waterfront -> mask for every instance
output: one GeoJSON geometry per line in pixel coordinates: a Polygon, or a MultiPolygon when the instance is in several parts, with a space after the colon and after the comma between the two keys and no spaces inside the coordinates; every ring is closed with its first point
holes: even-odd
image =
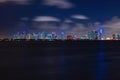
{"type": "Polygon", "coordinates": [[[43,42],[39,42],[33,41],[30,42],[23,41],[19,42],[0,42],[0,67],[2,76],[1,79],[3,78],[7,80],[9,79],[16,80],[27,80],[31,79],[36,80],[73,80],[77,79],[82,80],[119,80],[120,78],[120,49],[119,44],[120,46],[120,41],[57,41],[49,42],[51,41],[43,42]]]}

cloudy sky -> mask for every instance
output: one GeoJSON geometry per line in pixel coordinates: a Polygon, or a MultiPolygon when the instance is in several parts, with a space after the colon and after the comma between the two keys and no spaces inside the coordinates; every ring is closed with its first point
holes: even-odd
{"type": "Polygon", "coordinates": [[[50,32],[54,31],[58,33],[62,32],[69,33],[80,34],[82,35],[92,30],[95,30],[100,28],[98,27],[103,27],[104,31],[104,34],[108,36],[112,35],[114,33],[120,33],[120,1],[118,0],[94,0],[0,0],[0,37],[4,37],[12,35],[14,33],[25,30],[29,32],[38,32],[45,31],[50,32]]]}

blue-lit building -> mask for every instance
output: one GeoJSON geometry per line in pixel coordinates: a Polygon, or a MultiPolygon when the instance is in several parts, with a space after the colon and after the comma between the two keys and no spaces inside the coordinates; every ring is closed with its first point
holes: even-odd
{"type": "Polygon", "coordinates": [[[65,33],[63,32],[61,32],[61,39],[65,39],[66,37],[65,33]]]}
{"type": "Polygon", "coordinates": [[[47,34],[47,35],[46,39],[50,39],[51,41],[52,37],[52,34],[47,34]]]}
{"type": "Polygon", "coordinates": [[[103,36],[104,30],[101,26],[98,31],[99,34],[98,35],[99,40],[103,40],[101,39],[105,36],[103,36]]]}
{"type": "Polygon", "coordinates": [[[46,39],[47,35],[47,33],[46,32],[42,32],[40,36],[41,36],[41,39],[46,39]]]}

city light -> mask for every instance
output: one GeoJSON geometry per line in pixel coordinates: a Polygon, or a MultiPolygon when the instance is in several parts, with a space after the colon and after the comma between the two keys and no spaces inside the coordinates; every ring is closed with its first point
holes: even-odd
{"type": "Polygon", "coordinates": [[[76,35],[73,31],[72,34],[68,34],[66,33],[65,35],[65,32],[59,32],[61,33],[54,32],[54,31],[50,33],[51,32],[38,32],[28,33],[28,32],[24,30],[23,32],[16,32],[16,34],[13,34],[12,38],[15,39],[26,39],[30,40],[31,39],[38,40],[42,39],[51,40],[57,39],[62,40],[120,40],[120,34],[114,34],[110,37],[106,37],[102,34],[104,34],[104,30],[101,26],[98,30],[94,30],[90,31],[84,35],[77,34],[76,35]]]}

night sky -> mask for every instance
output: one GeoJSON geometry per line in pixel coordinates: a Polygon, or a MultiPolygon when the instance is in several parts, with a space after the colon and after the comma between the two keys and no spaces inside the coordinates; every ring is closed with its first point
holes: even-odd
{"type": "Polygon", "coordinates": [[[99,27],[103,27],[105,36],[110,36],[114,33],[120,33],[120,1],[111,0],[107,1],[109,0],[0,0],[0,37],[9,37],[13,34],[17,32],[19,32],[25,30],[28,32],[39,32],[43,31],[50,32],[54,31],[58,33],[59,33],[62,31],[68,33],[68,34],[72,32],[75,34],[79,34],[83,35],[92,30],[95,30],[99,28],[99,27]]]}

